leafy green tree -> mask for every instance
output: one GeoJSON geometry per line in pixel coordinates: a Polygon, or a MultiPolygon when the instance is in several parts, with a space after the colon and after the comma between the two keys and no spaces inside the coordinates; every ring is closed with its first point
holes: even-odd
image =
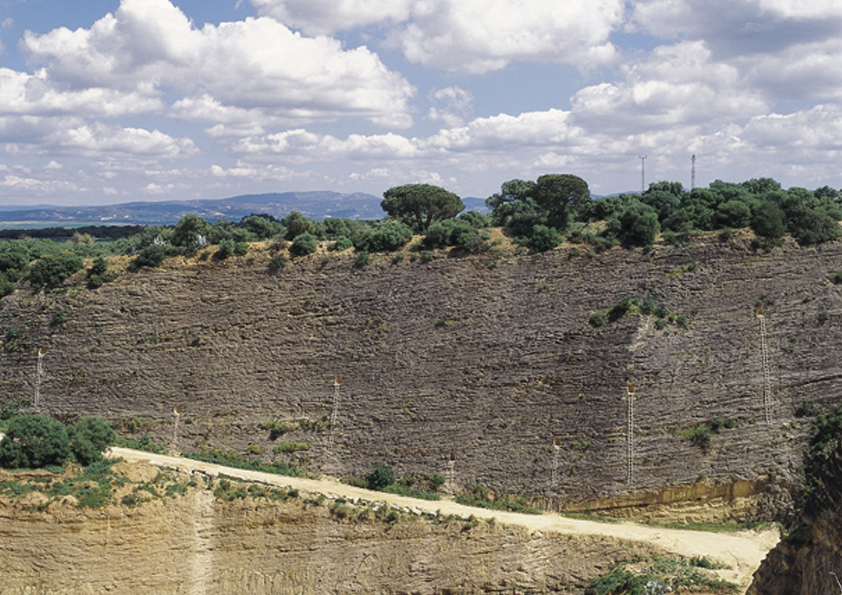
{"type": "Polygon", "coordinates": [[[22,271],[30,262],[30,255],[28,250],[23,242],[3,242],[4,245],[0,246],[0,272],[17,271],[22,271]]]}
{"type": "Polygon", "coordinates": [[[492,209],[492,220],[494,225],[501,226],[505,225],[504,221],[495,220],[494,213],[498,208],[510,203],[518,201],[524,201],[528,199],[534,199],[536,188],[535,182],[518,179],[513,179],[502,184],[500,193],[497,193],[486,199],[486,205],[492,209]]]}
{"type": "Polygon", "coordinates": [[[286,230],[282,223],[276,220],[273,216],[266,214],[252,215],[244,218],[241,222],[241,226],[249,232],[254,235],[257,240],[266,240],[275,237],[285,235],[286,230]]]}
{"type": "Polygon", "coordinates": [[[375,490],[379,491],[386,487],[395,483],[396,479],[393,469],[390,466],[382,465],[376,468],[366,476],[366,487],[371,490],[375,490]]]}
{"type": "Polygon", "coordinates": [[[312,235],[314,231],[314,222],[310,219],[306,217],[301,213],[297,211],[293,211],[282,220],[283,225],[286,227],[286,232],[285,239],[292,241],[299,235],[307,233],[312,235]]]}
{"type": "Polygon", "coordinates": [[[805,245],[818,244],[837,239],[840,235],[840,227],[837,221],[827,214],[817,210],[807,208],[800,211],[790,220],[790,231],[793,236],[800,245],[805,245]]]}
{"type": "Polygon", "coordinates": [[[531,235],[528,239],[526,243],[528,247],[537,252],[545,252],[554,248],[560,244],[562,239],[561,235],[555,228],[542,225],[536,225],[531,235]]]}
{"type": "Polygon", "coordinates": [[[411,240],[413,234],[411,229],[400,221],[390,220],[382,223],[376,227],[363,230],[355,236],[353,243],[355,248],[361,251],[372,252],[393,251],[402,247],[411,240]]]}
{"type": "Polygon", "coordinates": [[[130,264],[130,268],[136,271],[143,267],[153,268],[161,265],[166,258],[167,252],[165,247],[157,244],[152,244],[142,249],[134,260],[130,264]]]}
{"type": "Polygon", "coordinates": [[[345,219],[329,217],[324,220],[324,227],[325,239],[332,240],[337,240],[342,237],[350,238],[352,231],[345,219]]]}
{"type": "Polygon", "coordinates": [[[733,199],[720,204],[717,209],[716,213],[717,219],[722,227],[728,227],[738,229],[748,226],[752,217],[751,209],[747,203],[741,200],[733,199]]]}
{"type": "Polygon", "coordinates": [[[210,226],[206,220],[195,214],[189,214],[181,218],[176,225],[171,239],[171,243],[176,246],[187,247],[198,247],[197,241],[199,237],[207,239],[210,230],[210,226]]]}
{"type": "Polygon", "coordinates": [[[390,216],[402,219],[407,217],[414,222],[416,231],[425,232],[433,222],[454,218],[466,207],[459,196],[440,187],[427,184],[409,184],[388,189],[384,193],[384,199],[381,203],[381,207],[390,216]]]}
{"type": "Polygon", "coordinates": [[[296,236],[289,250],[294,254],[301,256],[315,253],[318,247],[318,241],[316,237],[309,233],[303,233],[296,236]]]}
{"type": "Polygon", "coordinates": [[[6,433],[0,444],[0,466],[7,469],[28,468],[39,468],[51,465],[62,465],[70,458],[71,452],[69,438],[65,428],[61,423],[44,415],[32,414],[30,415],[20,415],[10,420],[6,433]]]}
{"type": "Polygon", "coordinates": [[[97,275],[102,275],[106,273],[108,266],[108,260],[101,256],[96,258],[95,258],[90,269],[89,268],[88,276],[97,275]]]}
{"type": "Polygon", "coordinates": [[[60,285],[66,279],[74,274],[83,267],[83,262],[81,258],[72,254],[66,253],[54,255],[45,255],[38,260],[32,265],[30,273],[30,279],[34,287],[41,287],[54,288],[60,285]]]}
{"type": "Polygon", "coordinates": [[[492,224],[491,217],[474,210],[463,212],[458,216],[457,221],[465,223],[476,229],[481,229],[490,227],[492,224]]]}
{"type": "Polygon", "coordinates": [[[537,178],[534,196],[537,204],[547,212],[549,223],[560,230],[566,227],[571,218],[571,211],[585,210],[590,199],[589,187],[585,180],[577,176],[569,174],[547,174],[537,178]]]}
{"type": "Polygon", "coordinates": [[[220,240],[217,251],[214,254],[214,260],[225,260],[233,255],[235,250],[236,244],[234,240],[229,238],[225,238],[227,239],[220,240]]]}
{"type": "Polygon", "coordinates": [[[607,231],[619,239],[626,247],[637,246],[651,246],[660,232],[660,226],[657,214],[653,208],[635,200],[618,216],[611,219],[607,222],[607,231]]]}
{"type": "Polygon", "coordinates": [[[751,223],[751,226],[757,235],[770,238],[778,238],[783,237],[786,233],[786,228],[784,220],[784,213],[777,205],[770,201],[762,201],[754,211],[751,223]]]}
{"type": "Polygon", "coordinates": [[[85,466],[102,459],[102,452],[116,442],[117,435],[105,419],[94,416],[85,416],[67,429],[70,446],[74,456],[81,465],[85,466]]]}

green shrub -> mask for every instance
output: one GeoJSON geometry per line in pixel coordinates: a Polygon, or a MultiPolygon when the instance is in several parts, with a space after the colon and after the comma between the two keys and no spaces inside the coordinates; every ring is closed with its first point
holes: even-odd
{"type": "Polygon", "coordinates": [[[309,255],[317,251],[318,245],[318,240],[314,235],[305,232],[296,236],[290,248],[290,252],[299,256],[309,255]]]}
{"type": "Polygon", "coordinates": [[[167,252],[165,247],[157,244],[151,244],[140,250],[136,258],[130,263],[130,269],[136,271],[143,267],[154,268],[160,266],[166,258],[167,252]]]}
{"type": "Polygon", "coordinates": [[[353,247],[353,243],[351,239],[346,236],[340,236],[334,243],[330,245],[329,250],[334,251],[341,252],[353,247]]]}
{"type": "Polygon", "coordinates": [[[48,325],[53,328],[62,326],[67,322],[67,318],[65,312],[59,308],[53,315],[48,325]]]}
{"type": "Polygon", "coordinates": [[[354,237],[353,244],[356,250],[370,252],[393,251],[400,249],[407,244],[412,237],[412,230],[407,226],[397,221],[388,221],[373,229],[370,228],[362,230],[354,237]]]}
{"type": "Polygon", "coordinates": [[[68,278],[83,268],[83,262],[80,257],[70,254],[58,254],[56,255],[46,255],[42,257],[34,263],[30,271],[30,280],[33,286],[37,288],[43,287],[50,288],[54,288],[60,285],[68,278]]]}
{"type": "Polygon", "coordinates": [[[95,258],[90,269],[89,268],[88,276],[95,275],[102,275],[106,273],[108,266],[108,261],[102,256],[95,258]]]}
{"type": "Polygon", "coordinates": [[[8,278],[5,273],[0,273],[0,298],[2,298],[13,293],[16,287],[16,284],[10,280],[8,278]]]}
{"type": "Polygon", "coordinates": [[[3,349],[10,353],[23,353],[28,347],[27,342],[28,336],[26,327],[11,326],[6,331],[3,344],[3,349]]]}
{"type": "Polygon", "coordinates": [[[594,327],[597,328],[604,325],[607,320],[606,315],[602,312],[596,312],[591,316],[589,320],[589,324],[594,327]]]}
{"type": "Polygon", "coordinates": [[[535,225],[530,236],[526,240],[526,245],[531,249],[537,252],[545,252],[553,249],[560,244],[562,239],[561,235],[555,228],[544,225],[535,225]]]}
{"type": "Polygon", "coordinates": [[[108,423],[102,418],[94,416],[85,416],[67,429],[71,449],[76,460],[84,467],[102,459],[102,452],[116,442],[117,435],[108,423]]]}
{"type": "Polygon", "coordinates": [[[249,242],[236,242],[234,246],[233,253],[239,256],[244,256],[248,253],[249,249],[249,242]]]}
{"type": "Polygon", "coordinates": [[[273,448],[273,452],[276,454],[287,453],[291,453],[308,450],[312,447],[312,443],[286,442],[278,445],[273,448]]]}
{"type": "Polygon", "coordinates": [[[49,465],[63,465],[71,456],[70,441],[65,427],[59,422],[47,416],[38,414],[16,416],[10,420],[4,437],[0,443],[0,466],[7,469],[28,468],[39,468],[49,465]]]}
{"type": "Polygon", "coordinates": [[[225,260],[234,254],[236,244],[233,239],[223,239],[219,241],[217,252],[214,253],[214,260],[225,260]]]}
{"type": "Polygon", "coordinates": [[[368,265],[370,261],[370,254],[366,251],[362,251],[357,254],[355,262],[355,266],[358,268],[362,268],[368,265]]]}
{"type": "Polygon", "coordinates": [[[390,466],[381,465],[374,469],[371,473],[366,476],[366,485],[368,489],[380,491],[387,486],[394,484],[396,479],[393,470],[390,466]]]}

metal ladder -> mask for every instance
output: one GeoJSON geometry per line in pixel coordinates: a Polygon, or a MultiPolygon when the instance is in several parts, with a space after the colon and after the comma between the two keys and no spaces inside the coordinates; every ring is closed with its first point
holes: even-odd
{"type": "Polygon", "coordinates": [[[766,424],[771,426],[771,384],[769,372],[768,357],[768,351],[766,337],[766,331],[765,316],[759,313],[761,340],[761,350],[763,374],[763,396],[766,424]]]}

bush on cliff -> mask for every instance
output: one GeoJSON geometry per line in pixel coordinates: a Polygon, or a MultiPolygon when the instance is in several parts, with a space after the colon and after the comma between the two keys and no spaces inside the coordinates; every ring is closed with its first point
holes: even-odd
{"type": "Polygon", "coordinates": [[[88,416],[82,418],[67,430],[71,449],[77,461],[83,466],[87,466],[94,462],[101,460],[103,451],[116,442],[117,436],[113,429],[104,419],[94,416],[88,416]]]}
{"type": "Polygon", "coordinates": [[[45,287],[49,289],[59,286],[63,281],[77,272],[83,267],[83,262],[81,258],[72,254],[59,254],[44,256],[33,264],[30,274],[30,280],[33,286],[37,288],[45,287]]]}
{"type": "Polygon", "coordinates": [[[51,465],[62,465],[71,457],[70,441],[65,427],[59,422],[45,415],[33,414],[17,416],[10,421],[5,435],[0,444],[0,466],[7,469],[30,468],[39,468],[51,465]]]}
{"type": "Polygon", "coordinates": [[[386,487],[395,483],[396,479],[393,469],[389,466],[381,465],[376,468],[366,476],[366,487],[371,490],[381,491],[386,487]]]}
{"type": "Polygon", "coordinates": [[[26,414],[15,416],[10,420],[4,437],[0,443],[0,467],[9,469],[28,468],[41,468],[51,466],[60,466],[72,458],[82,465],[87,466],[102,459],[102,452],[116,441],[116,434],[104,419],[97,417],[83,417],[75,424],[68,428],[58,421],[42,414],[26,414]]]}

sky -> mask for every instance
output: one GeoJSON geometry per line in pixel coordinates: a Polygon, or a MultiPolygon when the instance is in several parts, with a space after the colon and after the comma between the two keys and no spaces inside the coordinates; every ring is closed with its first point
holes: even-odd
{"type": "Polygon", "coordinates": [[[464,197],[488,197],[507,180],[559,173],[579,175],[596,195],[640,190],[643,184],[667,179],[691,187],[691,157],[695,155],[695,186],[770,176],[788,187],[842,187],[842,0],[245,0],[0,0],[0,205],[93,205],[139,201],[209,199],[259,193],[316,190],[381,194],[390,187],[410,183],[433,183],[464,197]]]}

